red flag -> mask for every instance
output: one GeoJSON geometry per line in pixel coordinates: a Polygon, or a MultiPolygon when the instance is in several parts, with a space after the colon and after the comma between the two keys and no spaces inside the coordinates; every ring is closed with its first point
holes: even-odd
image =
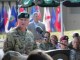
{"type": "Polygon", "coordinates": [[[58,6],[56,10],[56,17],[55,26],[57,31],[60,32],[61,32],[61,24],[60,21],[61,23],[60,19],[61,21],[60,16],[60,6],[58,6]]]}
{"type": "Polygon", "coordinates": [[[49,8],[48,7],[44,7],[44,12],[43,23],[45,24],[46,30],[46,31],[51,32],[50,25],[51,18],[49,8]]]}
{"type": "Polygon", "coordinates": [[[4,15],[4,19],[5,31],[6,33],[6,26],[8,22],[8,14],[6,9],[5,8],[4,15]]]}
{"type": "Polygon", "coordinates": [[[8,15],[6,9],[4,12],[4,22],[5,26],[8,20],[8,15]]]}
{"type": "Polygon", "coordinates": [[[24,8],[20,7],[19,10],[19,12],[24,12],[24,8]]]}

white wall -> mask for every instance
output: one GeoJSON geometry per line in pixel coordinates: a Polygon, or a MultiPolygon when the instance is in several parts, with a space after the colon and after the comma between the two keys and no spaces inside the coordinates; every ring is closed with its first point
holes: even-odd
{"type": "Polygon", "coordinates": [[[63,11],[64,9],[63,13],[64,12],[63,16],[64,18],[65,30],[75,30],[80,29],[80,7],[73,7],[75,8],[69,7],[64,7],[63,5],[63,11]]]}

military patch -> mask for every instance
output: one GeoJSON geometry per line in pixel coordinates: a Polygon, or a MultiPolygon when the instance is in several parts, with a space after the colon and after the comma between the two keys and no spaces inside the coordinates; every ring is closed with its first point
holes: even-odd
{"type": "Polygon", "coordinates": [[[25,17],[28,17],[28,14],[25,14],[25,17]]]}

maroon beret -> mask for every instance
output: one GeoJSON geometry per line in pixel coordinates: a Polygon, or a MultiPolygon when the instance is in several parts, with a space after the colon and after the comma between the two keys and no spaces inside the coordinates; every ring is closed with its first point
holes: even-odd
{"type": "Polygon", "coordinates": [[[61,37],[60,40],[60,41],[65,40],[69,41],[67,40],[69,39],[68,36],[65,35],[61,37]]]}

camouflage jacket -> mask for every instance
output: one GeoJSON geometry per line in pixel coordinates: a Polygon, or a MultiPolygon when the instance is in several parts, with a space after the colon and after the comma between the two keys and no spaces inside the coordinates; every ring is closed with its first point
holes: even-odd
{"type": "Polygon", "coordinates": [[[40,49],[45,50],[51,50],[56,48],[54,45],[49,42],[45,43],[41,43],[40,45],[40,49]]]}
{"type": "Polygon", "coordinates": [[[26,53],[27,54],[31,51],[36,48],[36,44],[34,47],[34,37],[32,33],[28,30],[27,30],[24,32],[23,32],[18,28],[14,29],[12,29],[8,34],[7,32],[7,37],[4,43],[4,47],[3,51],[6,52],[12,50],[13,51],[17,51],[21,53],[21,54],[25,54],[26,53]]]}

